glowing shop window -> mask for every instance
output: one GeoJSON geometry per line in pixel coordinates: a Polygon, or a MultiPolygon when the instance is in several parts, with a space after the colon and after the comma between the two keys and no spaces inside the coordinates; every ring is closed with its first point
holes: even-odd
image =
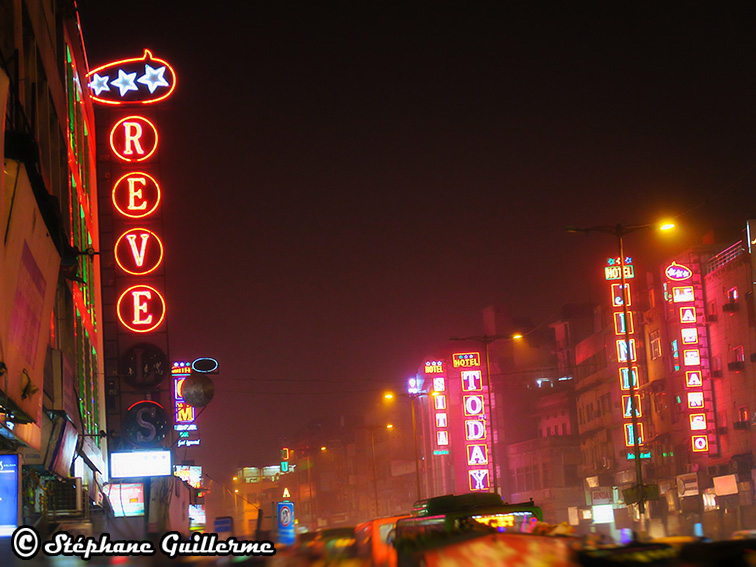
{"type": "MultiPolygon", "coordinates": [[[[624,410],[624,418],[632,418],[632,409],[631,396],[627,395],[622,397],[622,403],[624,410]]],[[[642,417],[642,412],[640,396],[636,394],[634,397],[635,399],[635,403],[636,417],[642,417]]]]}
{"type": "Polygon", "coordinates": [[[683,350],[684,366],[700,366],[700,353],[699,349],[693,349],[689,350],[683,350]]]}
{"type": "Polygon", "coordinates": [[[683,307],[679,309],[680,319],[680,323],[696,323],[696,307],[683,307]]]}
{"type": "Polygon", "coordinates": [[[687,404],[689,409],[699,409],[704,408],[704,396],[703,392],[687,392],[687,404]]]}
{"type": "Polygon", "coordinates": [[[468,465],[473,466],[484,465],[488,465],[487,445],[483,444],[473,444],[467,446],[467,457],[468,465]]]}
{"type": "Polygon", "coordinates": [[[445,431],[437,431],[437,444],[440,446],[445,446],[449,444],[448,432],[444,430],[445,431]]]}
{"type": "Polygon", "coordinates": [[[433,380],[433,387],[434,391],[438,392],[442,392],[445,391],[445,381],[443,377],[435,377],[433,380]]]}
{"type": "Polygon", "coordinates": [[[728,301],[730,302],[734,302],[738,300],[739,295],[737,286],[729,289],[728,294],[728,301]]]}
{"type": "MultiPolygon", "coordinates": [[[[628,362],[627,343],[623,338],[622,340],[616,340],[617,346],[617,354],[619,362],[628,362]]],[[[635,339],[630,339],[629,343],[630,345],[630,360],[634,363],[637,359],[635,345],[635,339]]]]}
{"type": "Polygon", "coordinates": [[[446,396],[444,395],[436,395],[438,396],[434,396],[435,402],[435,409],[438,410],[443,410],[447,408],[446,403],[446,396]]]}
{"type": "MultiPolygon", "coordinates": [[[[612,305],[615,307],[623,307],[623,302],[622,283],[611,284],[612,300],[612,305]]],[[[626,283],[626,293],[624,294],[627,298],[627,305],[628,307],[632,305],[631,291],[629,283],[626,283]]]]}
{"type": "Polygon", "coordinates": [[[477,441],[487,439],[487,434],[485,422],[481,420],[471,419],[465,421],[465,435],[467,441],[477,441]]]}
{"type": "Polygon", "coordinates": [[[447,413],[444,412],[440,412],[435,414],[436,422],[436,427],[441,428],[445,428],[448,426],[447,413]]]}
{"type": "Polygon", "coordinates": [[[672,287],[673,295],[673,302],[676,303],[686,302],[690,302],[694,301],[694,293],[693,286],[683,286],[679,287],[672,287]]]}
{"type": "Polygon", "coordinates": [[[698,341],[698,332],[696,328],[682,328],[681,331],[682,344],[696,344],[698,341]]]}
{"type": "Polygon", "coordinates": [[[707,429],[706,414],[690,414],[690,429],[693,431],[704,431],[707,429]]]}
{"type": "Polygon", "coordinates": [[[470,491],[488,491],[490,488],[488,469],[473,469],[468,471],[470,491]]]}
{"type": "Polygon", "coordinates": [[[686,387],[702,387],[702,380],[701,371],[687,371],[686,374],[686,387]]]}
{"type": "Polygon", "coordinates": [[[693,452],[708,452],[708,440],[707,436],[703,435],[696,435],[691,438],[693,452]]]}
{"type": "MultiPolygon", "coordinates": [[[[621,388],[622,390],[626,391],[630,389],[629,373],[627,367],[619,369],[621,388]]],[[[634,389],[638,387],[638,367],[632,367],[632,378],[633,382],[632,385],[634,389]]]]}
{"type": "MultiPolygon", "coordinates": [[[[625,335],[624,312],[614,312],[614,326],[616,335],[625,335]]],[[[634,334],[633,316],[632,312],[628,312],[628,334],[634,334]]]]}
{"type": "Polygon", "coordinates": [[[462,390],[466,392],[473,391],[483,391],[482,376],[481,371],[461,371],[462,390]]]}
{"type": "Polygon", "coordinates": [[[464,410],[466,416],[479,416],[485,413],[485,408],[483,399],[483,395],[470,395],[468,396],[463,396],[464,410]]]}
{"type": "MultiPolygon", "coordinates": [[[[624,423],[624,428],[625,442],[626,446],[630,447],[635,445],[634,429],[632,423],[624,423]]],[[[643,424],[639,423],[638,428],[639,435],[638,436],[638,444],[641,445],[644,443],[643,424]]]]}

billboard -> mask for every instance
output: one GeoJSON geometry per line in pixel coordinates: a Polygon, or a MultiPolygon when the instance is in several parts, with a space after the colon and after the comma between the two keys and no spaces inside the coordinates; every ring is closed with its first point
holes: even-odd
{"type": "Polygon", "coordinates": [[[113,453],[111,455],[111,478],[138,478],[158,476],[172,476],[171,455],[170,450],[156,450],[154,451],[140,451],[113,453]]]}

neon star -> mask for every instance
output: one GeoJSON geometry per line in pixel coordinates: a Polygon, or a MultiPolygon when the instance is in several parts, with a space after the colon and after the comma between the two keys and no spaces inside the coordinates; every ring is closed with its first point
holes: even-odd
{"type": "Polygon", "coordinates": [[[165,80],[164,75],[166,68],[165,66],[155,69],[149,65],[145,65],[145,74],[137,80],[139,82],[148,86],[150,93],[154,93],[157,87],[161,86],[170,87],[169,83],[165,80]]]}
{"type": "Polygon", "coordinates": [[[135,84],[136,72],[128,74],[121,69],[118,69],[118,79],[114,80],[111,84],[119,88],[121,98],[129,91],[133,90],[138,92],[138,88],[135,84]]]}
{"type": "Polygon", "coordinates": [[[110,91],[108,84],[109,76],[102,77],[97,74],[94,74],[93,79],[89,84],[89,87],[95,91],[95,95],[99,96],[102,91],[110,91]]]}

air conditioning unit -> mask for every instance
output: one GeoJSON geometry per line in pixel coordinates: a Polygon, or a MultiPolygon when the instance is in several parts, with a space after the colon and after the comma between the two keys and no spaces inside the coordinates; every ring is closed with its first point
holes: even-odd
{"type": "Polygon", "coordinates": [[[719,319],[718,318],[717,314],[707,314],[706,317],[705,316],[707,322],[715,322],[719,319]]]}
{"type": "Polygon", "coordinates": [[[723,312],[727,312],[732,313],[738,311],[740,305],[736,302],[729,302],[724,304],[723,303],[722,310],[723,312]]]}
{"type": "Polygon", "coordinates": [[[47,506],[49,511],[58,514],[62,513],[67,514],[75,514],[83,511],[81,478],[77,478],[49,481],[47,491],[47,506]]]}
{"type": "Polygon", "coordinates": [[[756,353],[751,353],[750,356],[750,361],[752,362],[756,362],[756,353]]]}
{"type": "Polygon", "coordinates": [[[746,430],[750,429],[750,421],[746,420],[742,420],[738,421],[734,421],[732,425],[735,430],[746,430]]]}
{"type": "Polygon", "coordinates": [[[745,366],[745,365],[744,361],[737,361],[733,362],[729,362],[728,365],[728,370],[733,371],[739,371],[744,370],[745,366]]]}
{"type": "Polygon", "coordinates": [[[712,378],[721,378],[723,375],[721,370],[712,370],[711,373],[710,372],[712,378]]]}

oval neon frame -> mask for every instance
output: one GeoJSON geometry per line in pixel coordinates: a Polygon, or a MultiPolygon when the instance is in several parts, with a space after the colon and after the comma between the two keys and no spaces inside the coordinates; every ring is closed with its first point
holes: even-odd
{"type": "Polygon", "coordinates": [[[112,193],[112,202],[117,211],[124,216],[131,218],[142,218],[148,216],[154,212],[160,204],[161,198],[161,190],[159,184],[151,175],[141,172],[130,172],[125,174],[115,182],[112,193]],[[153,208],[143,214],[136,215],[125,212],[118,206],[116,199],[116,192],[122,181],[123,181],[130,176],[143,176],[150,179],[155,185],[157,192],[157,198],[153,208]]]}
{"type": "Polygon", "coordinates": [[[163,296],[153,287],[143,284],[137,284],[125,290],[118,299],[116,310],[119,321],[128,329],[137,333],[147,333],[152,331],[160,325],[165,318],[166,310],[166,305],[163,296]],[[162,307],[162,314],[159,320],[149,328],[143,329],[138,329],[134,328],[125,322],[121,316],[120,309],[121,304],[125,296],[136,288],[141,288],[145,288],[155,293],[160,300],[162,307]]]}
{"type": "Polygon", "coordinates": [[[130,163],[142,162],[150,158],[155,152],[158,146],[158,132],[156,126],[148,119],[142,116],[133,115],[121,119],[112,127],[110,135],[110,147],[114,154],[122,161],[130,163]],[[114,142],[114,136],[117,128],[124,122],[128,120],[132,120],[135,119],[142,120],[148,124],[154,133],[155,139],[154,147],[152,149],[149,153],[142,157],[137,159],[132,159],[124,156],[116,150],[114,142]]]}
{"type": "Polygon", "coordinates": [[[162,241],[154,232],[144,228],[133,228],[123,233],[116,242],[114,248],[114,255],[117,263],[123,271],[132,275],[137,275],[139,276],[149,274],[158,268],[162,263],[164,252],[162,241]],[[117,253],[119,244],[123,238],[135,231],[142,231],[148,233],[154,237],[157,241],[160,251],[158,260],[154,266],[148,270],[140,272],[131,271],[124,267],[119,258],[117,253]]]}
{"type": "Polygon", "coordinates": [[[126,64],[142,61],[151,61],[156,63],[165,65],[170,72],[172,79],[171,87],[168,92],[156,98],[142,101],[116,101],[104,99],[92,94],[90,88],[90,95],[93,100],[105,104],[114,105],[137,104],[153,104],[165,99],[172,94],[175,88],[177,80],[175,72],[172,66],[162,59],[154,57],[149,49],[145,49],[142,57],[124,59],[103,65],[89,72],[86,76],[88,81],[91,76],[108,68],[117,67],[126,64]]]}

